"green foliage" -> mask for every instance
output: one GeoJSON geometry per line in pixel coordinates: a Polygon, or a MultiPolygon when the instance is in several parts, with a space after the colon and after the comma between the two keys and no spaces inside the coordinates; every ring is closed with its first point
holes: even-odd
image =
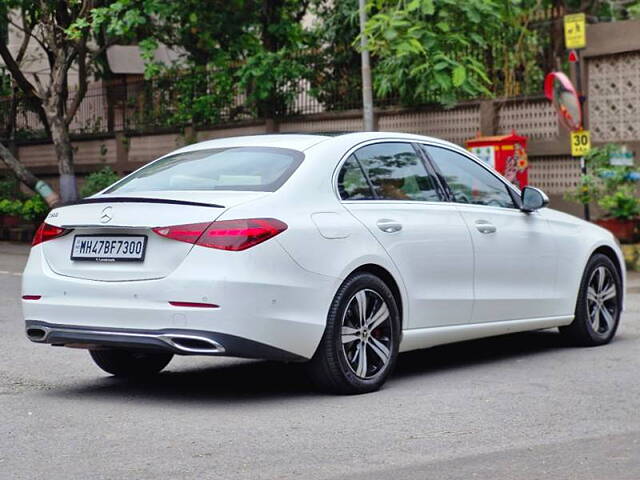
{"type": "Polygon", "coordinates": [[[398,94],[405,103],[436,101],[449,106],[460,98],[490,95],[489,87],[491,83],[484,65],[475,55],[468,53],[474,49],[485,49],[503,26],[497,4],[492,0],[471,0],[463,2],[452,0],[369,0],[369,9],[374,12],[368,20],[365,31],[369,42],[369,48],[376,61],[373,77],[376,93],[382,97],[398,94]]]}
{"type": "Polygon", "coordinates": [[[543,75],[539,62],[540,45],[538,35],[529,28],[529,20],[540,6],[540,2],[526,1],[468,0],[464,2],[452,0],[369,0],[370,17],[365,32],[369,41],[369,48],[375,60],[373,80],[376,92],[380,97],[397,96],[406,104],[436,102],[448,106],[462,99],[495,96],[513,96],[540,91],[543,75]]]}
{"type": "Polygon", "coordinates": [[[564,196],[567,200],[576,202],[585,205],[596,201],[601,195],[601,189],[597,178],[592,175],[581,175],[579,182],[575,189],[566,193],[564,196]]]}
{"type": "Polygon", "coordinates": [[[329,110],[336,110],[348,108],[358,108],[361,104],[362,99],[361,86],[361,63],[360,54],[353,45],[354,40],[359,36],[358,0],[343,0],[335,2],[326,2],[319,0],[313,11],[316,20],[312,26],[310,33],[313,49],[312,70],[310,74],[311,94],[329,110]]]}
{"type": "Polygon", "coordinates": [[[36,221],[44,219],[49,211],[49,207],[40,195],[34,195],[23,202],[20,212],[20,216],[24,219],[30,221],[36,221]]]}
{"type": "Polygon", "coordinates": [[[18,216],[28,221],[34,221],[43,219],[49,211],[49,207],[39,194],[28,197],[20,191],[18,181],[13,177],[0,177],[0,215],[7,215],[18,216]]]}
{"type": "Polygon", "coordinates": [[[19,216],[22,210],[23,203],[21,200],[4,198],[5,199],[0,199],[0,215],[10,215],[19,216]]]}
{"type": "Polygon", "coordinates": [[[607,213],[610,217],[626,220],[634,219],[640,215],[640,199],[638,195],[636,187],[632,185],[621,185],[611,193],[602,196],[598,203],[607,213]]]}
{"type": "Polygon", "coordinates": [[[121,36],[135,34],[145,57],[147,78],[166,74],[166,68],[153,61],[153,51],[160,42],[187,52],[179,67],[184,70],[196,67],[207,72],[207,87],[185,97],[175,110],[175,120],[190,121],[209,121],[219,116],[223,99],[229,105],[235,94],[243,94],[250,109],[257,111],[258,115],[267,117],[281,114],[291,103],[301,79],[306,76],[307,68],[305,59],[297,53],[309,46],[301,21],[309,3],[295,0],[210,0],[204,9],[201,0],[184,0],[176,3],[163,0],[115,0],[105,6],[94,9],[90,25],[79,24],[73,25],[74,36],[88,29],[121,36]],[[193,105],[197,108],[193,115],[188,112],[193,105]]]}
{"type": "Polygon", "coordinates": [[[49,208],[45,201],[38,195],[34,195],[25,200],[6,198],[0,199],[0,215],[8,215],[21,217],[23,219],[29,221],[39,221],[43,219],[49,211],[49,208]]]}
{"type": "Polygon", "coordinates": [[[575,190],[568,192],[564,198],[583,204],[595,202],[602,208],[609,217],[624,219],[630,219],[640,215],[640,194],[637,180],[640,176],[640,171],[636,166],[616,165],[610,165],[610,159],[612,155],[621,151],[621,146],[614,144],[608,144],[601,147],[594,148],[584,157],[591,174],[582,176],[580,181],[575,190]]]}
{"type": "Polygon", "coordinates": [[[140,111],[140,117],[131,119],[132,123],[140,123],[144,125],[167,126],[187,125],[191,124],[202,125],[218,124],[233,102],[234,90],[233,76],[222,70],[210,71],[204,68],[193,69],[189,72],[182,72],[175,68],[171,70],[163,70],[162,76],[148,81],[140,100],[144,106],[140,111]]]}
{"type": "Polygon", "coordinates": [[[15,177],[9,176],[2,176],[0,179],[0,199],[13,198],[21,198],[22,194],[19,189],[19,184],[15,177]]]}
{"type": "Polygon", "coordinates": [[[7,97],[12,94],[11,81],[11,76],[4,68],[0,68],[0,97],[7,97]]]}
{"type": "Polygon", "coordinates": [[[119,177],[111,168],[107,166],[96,172],[89,174],[85,179],[85,181],[80,190],[81,197],[88,197],[108,187],[117,181],[119,177]]]}
{"type": "Polygon", "coordinates": [[[303,62],[295,49],[284,47],[274,52],[263,49],[256,50],[253,55],[240,65],[236,73],[237,84],[247,93],[247,106],[252,110],[256,111],[258,115],[268,117],[284,115],[290,113],[288,109],[300,90],[301,79],[307,77],[309,73],[308,66],[303,62]]]}

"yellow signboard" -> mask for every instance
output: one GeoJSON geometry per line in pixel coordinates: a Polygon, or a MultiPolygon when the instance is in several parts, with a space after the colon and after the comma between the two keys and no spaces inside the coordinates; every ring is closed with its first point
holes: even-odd
{"type": "Polygon", "coordinates": [[[571,132],[571,155],[575,157],[581,157],[586,155],[590,151],[591,147],[590,132],[587,130],[580,130],[571,132]]]}
{"type": "Polygon", "coordinates": [[[580,49],[586,47],[586,18],[584,13],[578,13],[564,16],[564,22],[565,44],[566,49],[580,49]]]}

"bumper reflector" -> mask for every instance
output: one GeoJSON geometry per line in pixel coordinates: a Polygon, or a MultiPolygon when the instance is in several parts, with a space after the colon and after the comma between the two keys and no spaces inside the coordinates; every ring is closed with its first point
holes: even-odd
{"type": "Polygon", "coordinates": [[[203,303],[193,302],[171,301],[169,301],[169,304],[173,306],[179,307],[202,308],[219,308],[219,306],[215,304],[203,303]]]}

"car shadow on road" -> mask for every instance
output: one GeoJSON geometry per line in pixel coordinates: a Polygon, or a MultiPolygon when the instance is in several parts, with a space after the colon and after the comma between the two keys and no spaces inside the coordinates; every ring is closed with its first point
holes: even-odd
{"type": "MultiPolygon", "coordinates": [[[[148,401],[176,401],[183,402],[208,400],[225,402],[246,400],[251,402],[318,395],[307,377],[305,365],[248,360],[226,361],[212,360],[212,366],[203,368],[201,362],[197,368],[189,369],[170,370],[153,377],[142,380],[128,380],[105,377],[50,390],[47,395],[90,398],[139,398],[148,401]]],[[[567,348],[563,338],[554,331],[537,331],[502,336],[447,345],[401,354],[392,380],[413,381],[428,381],[430,374],[475,367],[527,357],[534,357],[549,351],[567,348]]]]}
{"type": "Polygon", "coordinates": [[[427,349],[412,351],[400,355],[394,377],[407,377],[432,372],[438,372],[475,366],[482,364],[506,361],[511,362],[515,359],[540,354],[550,350],[555,350],[569,347],[565,339],[555,330],[546,330],[512,334],[482,339],[443,345],[427,349]]]}

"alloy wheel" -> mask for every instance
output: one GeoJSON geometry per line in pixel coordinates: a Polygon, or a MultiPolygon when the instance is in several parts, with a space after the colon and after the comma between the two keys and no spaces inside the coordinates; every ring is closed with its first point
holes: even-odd
{"type": "Polygon", "coordinates": [[[613,274],[606,266],[600,265],[592,272],[588,283],[586,299],[587,303],[587,310],[591,326],[594,332],[600,336],[607,336],[615,326],[619,306],[616,283],[613,274]]]}
{"type": "Polygon", "coordinates": [[[392,340],[393,336],[391,319],[388,306],[380,294],[370,289],[361,289],[351,297],[343,314],[341,336],[343,353],[348,365],[355,375],[363,379],[368,379],[373,377],[384,369],[391,359],[392,340]]]}

